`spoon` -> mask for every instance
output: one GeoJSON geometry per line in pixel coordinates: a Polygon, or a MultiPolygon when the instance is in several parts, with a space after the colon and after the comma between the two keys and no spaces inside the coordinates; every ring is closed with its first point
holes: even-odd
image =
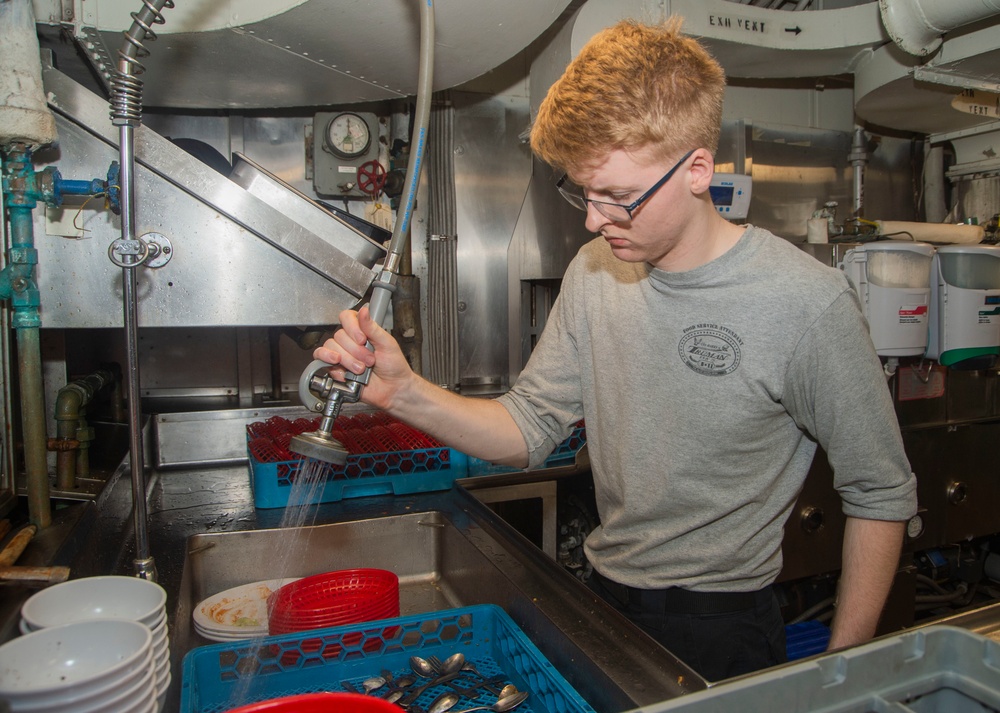
{"type": "Polygon", "coordinates": [[[530,694],[526,691],[518,691],[511,695],[499,698],[494,704],[480,706],[464,709],[455,713],[467,713],[478,710],[489,710],[495,713],[502,713],[511,710],[525,701],[530,694]]]}
{"type": "Polygon", "coordinates": [[[459,652],[450,656],[440,664],[440,674],[445,675],[462,670],[466,661],[464,654],[459,652]]]}
{"type": "Polygon", "coordinates": [[[430,662],[418,656],[411,656],[409,662],[411,669],[420,676],[427,678],[433,677],[436,673],[434,668],[430,662]]]}
{"type": "Polygon", "coordinates": [[[449,710],[456,705],[461,698],[457,693],[449,691],[442,694],[433,701],[428,709],[428,713],[443,713],[449,710]]]}
{"type": "Polygon", "coordinates": [[[461,670],[470,672],[482,679],[488,678],[478,671],[474,664],[470,661],[466,660],[462,665],[461,670]]]}
{"type": "Polygon", "coordinates": [[[517,694],[518,690],[514,684],[510,683],[502,688],[498,696],[498,700],[517,694]]]}
{"type": "Polygon", "coordinates": [[[380,676],[378,677],[373,677],[365,680],[362,684],[365,694],[370,694],[371,692],[380,688],[386,684],[386,679],[380,676]]]}

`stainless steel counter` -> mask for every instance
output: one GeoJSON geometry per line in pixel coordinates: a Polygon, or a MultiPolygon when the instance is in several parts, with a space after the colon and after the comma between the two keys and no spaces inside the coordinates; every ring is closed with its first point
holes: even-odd
{"type": "MultiPolygon", "coordinates": [[[[569,682],[600,713],[628,710],[705,688],[705,681],[589,592],[587,588],[496,515],[458,483],[449,491],[408,496],[374,496],[315,506],[313,522],[317,526],[427,513],[446,519],[492,570],[503,571],[503,583],[484,587],[469,586],[457,595],[461,605],[493,603],[501,606],[569,682]]],[[[198,636],[190,625],[190,584],[183,581],[189,538],[207,533],[231,533],[279,528],[285,509],[255,509],[245,466],[153,471],[149,483],[149,536],[160,583],[167,589],[172,661],[172,682],[165,710],[179,709],[182,657],[192,648],[213,643],[198,636]]],[[[74,577],[108,574],[132,574],[131,490],[125,465],[116,472],[97,502],[75,504],[57,511],[52,533],[34,543],[28,559],[71,566],[74,577]]],[[[17,610],[31,590],[20,588],[9,590],[0,607],[0,641],[16,635],[17,610]]],[[[519,475],[476,478],[475,486],[517,483],[519,475]]],[[[275,568],[261,561],[247,581],[270,578],[275,568]]]]}
{"type": "MultiPolygon", "coordinates": [[[[529,479],[523,473],[458,481],[452,490],[411,496],[376,496],[314,506],[308,523],[319,527],[349,523],[363,533],[381,533],[384,523],[417,515],[430,524],[446,523],[460,535],[462,551],[475,552],[477,558],[459,588],[448,582],[448,595],[401,599],[401,614],[412,614],[444,607],[491,603],[501,606],[559,671],[599,713],[611,713],[647,706],[706,688],[709,684],[594,596],[588,589],[479,501],[475,489],[516,487],[529,479]]],[[[207,593],[191,586],[191,563],[211,568],[212,561],[197,562],[207,542],[238,539],[214,536],[245,534],[252,538],[281,527],[285,509],[255,509],[246,466],[153,470],[149,480],[149,536],[160,582],[168,592],[168,612],[171,638],[172,680],[165,711],[179,710],[182,657],[193,648],[214,643],[194,633],[190,620],[191,602],[207,593]]],[[[126,463],[117,469],[96,501],[63,505],[55,510],[52,527],[37,535],[18,564],[70,566],[73,578],[106,574],[132,575],[131,491],[126,463]]],[[[933,622],[952,624],[1000,641],[1000,604],[933,622]]],[[[19,605],[34,591],[26,586],[6,585],[0,598],[0,642],[16,636],[19,605]]],[[[243,573],[247,582],[274,576],[275,564],[258,557],[253,568],[243,573]]],[[[221,548],[212,556],[225,558],[232,549],[221,548]]],[[[322,551],[323,539],[312,543],[322,551]]],[[[470,569],[468,557],[461,566],[470,569]]]]}

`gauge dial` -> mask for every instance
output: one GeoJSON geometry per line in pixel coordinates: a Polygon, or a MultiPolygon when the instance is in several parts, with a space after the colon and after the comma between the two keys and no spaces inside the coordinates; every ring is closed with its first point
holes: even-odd
{"type": "Polygon", "coordinates": [[[333,154],[345,158],[355,158],[366,153],[371,143],[371,130],[367,122],[357,114],[351,113],[340,113],[330,120],[326,128],[325,145],[333,154]]]}

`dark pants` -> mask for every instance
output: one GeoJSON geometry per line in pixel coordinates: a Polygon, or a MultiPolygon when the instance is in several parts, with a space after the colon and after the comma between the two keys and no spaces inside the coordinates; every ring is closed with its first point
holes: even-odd
{"type": "Polygon", "coordinates": [[[703,593],[675,588],[660,590],[643,590],[625,586],[604,577],[595,570],[587,584],[592,590],[708,681],[718,681],[786,662],[784,625],[779,606],[771,586],[755,592],[727,593],[703,593]]]}

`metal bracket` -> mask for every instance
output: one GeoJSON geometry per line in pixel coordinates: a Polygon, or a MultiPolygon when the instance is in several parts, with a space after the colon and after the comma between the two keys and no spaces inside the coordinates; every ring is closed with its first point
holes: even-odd
{"type": "Polygon", "coordinates": [[[168,263],[172,257],[173,252],[171,242],[165,235],[159,233],[151,232],[140,236],[140,240],[144,241],[148,245],[149,251],[149,256],[145,262],[145,266],[151,268],[157,268],[162,267],[168,263]]]}

